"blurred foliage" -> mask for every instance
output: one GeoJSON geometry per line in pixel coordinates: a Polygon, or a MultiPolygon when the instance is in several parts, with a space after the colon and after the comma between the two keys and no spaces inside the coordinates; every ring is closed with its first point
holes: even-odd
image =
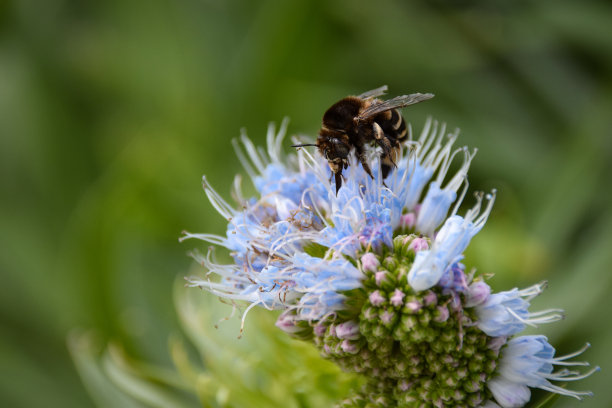
{"type": "MultiPolygon", "coordinates": [[[[87,395],[64,344],[72,328],[94,329],[102,345],[110,338],[138,362],[147,361],[156,367],[173,366],[167,336],[181,331],[172,300],[172,283],[192,265],[185,255],[191,244],[179,245],[176,240],[182,229],[222,233],[225,227],[198,187],[204,172],[219,191],[228,192],[233,175],[240,170],[229,143],[244,125],[252,138],[262,144],[268,121],[291,117],[290,132],[316,135],[323,111],[340,97],[388,84],[392,95],[411,92],[435,92],[436,99],[404,110],[417,131],[429,114],[463,130],[460,142],[480,148],[469,175],[472,189],[499,189],[498,202],[487,226],[472,243],[466,261],[481,271],[495,273],[491,283],[498,289],[549,279],[551,288],[536,301],[536,307],[564,307],[567,320],[542,329],[563,354],[577,348],[587,339],[595,346],[584,357],[606,368],[612,366],[612,326],[606,323],[611,309],[612,175],[612,5],[603,1],[539,0],[503,1],[275,1],[151,0],[147,1],[7,0],[0,2],[0,172],[1,176],[0,293],[1,361],[0,406],[84,407],[100,402],[87,395]]],[[[576,384],[577,389],[591,389],[597,394],[581,407],[612,406],[612,396],[603,373],[576,384]]],[[[241,340],[227,339],[228,348],[263,347],[255,327],[241,340]]],[[[107,357],[121,361],[122,355],[114,345],[107,357]]],[[[558,406],[574,406],[575,401],[560,397],[558,406]]],[[[76,360],[85,379],[83,361],[76,360]]],[[[115,374],[129,376],[127,369],[115,374]]]]}
{"type": "Polygon", "coordinates": [[[218,307],[219,301],[211,296],[202,296],[197,290],[186,292],[177,285],[176,296],[176,308],[184,332],[195,348],[199,358],[193,358],[187,345],[177,336],[170,339],[170,348],[174,369],[162,368],[131,359],[116,343],[105,349],[93,333],[73,332],[69,340],[69,345],[79,372],[97,405],[107,407],[245,407],[250,406],[299,408],[331,406],[349,393],[351,388],[359,386],[356,378],[344,373],[332,362],[320,358],[318,350],[311,344],[291,339],[273,325],[277,314],[260,309],[250,314],[247,329],[250,334],[241,342],[236,342],[236,333],[240,333],[240,321],[236,319],[226,322],[232,311],[230,306],[218,307]]]}

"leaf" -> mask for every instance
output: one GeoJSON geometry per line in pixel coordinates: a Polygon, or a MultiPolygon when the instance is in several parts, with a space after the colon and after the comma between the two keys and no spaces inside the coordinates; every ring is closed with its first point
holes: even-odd
{"type": "Polygon", "coordinates": [[[68,338],[68,347],[77,370],[92,398],[96,405],[101,407],[110,406],[119,406],[129,408],[145,408],[142,404],[125,395],[108,377],[102,368],[99,360],[100,346],[91,332],[80,332],[76,331],[71,332],[68,338]]]}

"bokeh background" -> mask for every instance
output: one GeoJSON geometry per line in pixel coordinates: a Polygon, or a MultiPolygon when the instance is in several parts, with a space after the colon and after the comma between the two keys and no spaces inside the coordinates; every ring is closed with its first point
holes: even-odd
{"type": "MultiPolygon", "coordinates": [[[[199,185],[202,173],[227,198],[234,173],[242,171],[230,145],[243,126],[257,143],[263,143],[268,122],[290,117],[289,133],[316,135],[323,111],[339,98],[387,84],[391,95],[414,92],[434,92],[437,98],[403,111],[417,131],[429,115],[461,129],[460,143],[479,148],[470,172],[471,190],[498,188],[498,200],[486,228],[474,239],[466,260],[483,272],[496,274],[489,282],[498,290],[549,280],[549,290],[535,301],[537,307],[561,307],[567,310],[566,321],[542,328],[562,354],[580,347],[587,339],[593,346],[584,357],[602,366],[603,372],[570,387],[597,393],[580,407],[612,407],[608,370],[612,369],[612,211],[612,3],[601,1],[541,0],[500,1],[370,1],[57,0],[5,0],[0,3],[0,269],[0,405],[8,407],[81,407],[105,404],[87,392],[68,350],[69,337],[85,331],[103,348],[109,340],[119,344],[135,358],[161,367],[172,366],[167,339],[182,332],[173,299],[185,290],[174,283],[194,267],[186,252],[200,244],[176,242],[182,229],[224,233],[224,223],[208,203],[199,185]]],[[[576,401],[562,397],[558,406],[575,407],[576,401]]],[[[260,335],[247,325],[246,337],[260,335]]],[[[227,344],[244,342],[231,335],[227,344]]]]}

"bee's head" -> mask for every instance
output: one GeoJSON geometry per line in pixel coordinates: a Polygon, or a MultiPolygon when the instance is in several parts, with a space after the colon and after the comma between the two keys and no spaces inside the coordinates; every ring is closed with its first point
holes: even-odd
{"type": "Polygon", "coordinates": [[[341,173],[342,169],[348,167],[348,156],[350,151],[350,147],[346,142],[339,138],[335,137],[328,137],[321,141],[318,145],[319,150],[322,156],[327,160],[331,170],[335,173],[341,173]]]}
{"type": "Polygon", "coordinates": [[[336,182],[336,192],[338,191],[342,183],[342,170],[348,168],[348,158],[351,148],[348,139],[348,137],[345,133],[334,131],[327,129],[321,129],[316,144],[305,144],[293,145],[293,147],[316,146],[318,149],[320,154],[326,159],[331,170],[334,173],[336,182]]]}

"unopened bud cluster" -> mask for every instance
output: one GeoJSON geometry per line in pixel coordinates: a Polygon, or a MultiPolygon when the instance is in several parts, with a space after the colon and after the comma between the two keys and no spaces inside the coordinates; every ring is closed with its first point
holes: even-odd
{"type": "Polygon", "coordinates": [[[407,279],[416,251],[427,248],[430,240],[412,235],[401,235],[394,238],[394,249],[383,249],[381,256],[368,252],[361,257],[362,266],[366,275],[362,288],[347,293],[346,309],[341,313],[327,316],[311,326],[304,322],[294,321],[293,336],[303,339],[313,339],[323,356],[335,362],[347,371],[363,374],[369,381],[359,394],[341,403],[341,407],[430,407],[477,407],[491,397],[485,385],[495,369],[499,354],[499,347],[491,347],[492,339],[474,325],[476,318],[473,310],[464,307],[464,296],[452,289],[435,286],[426,291],[416,292],[410,287],[407,279]]]}

